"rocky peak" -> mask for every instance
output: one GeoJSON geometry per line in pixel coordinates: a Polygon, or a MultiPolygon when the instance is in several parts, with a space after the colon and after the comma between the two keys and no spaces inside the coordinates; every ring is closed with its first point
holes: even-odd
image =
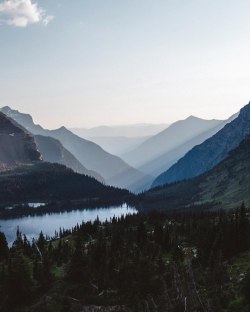
{"type": "Polygon", "coordinates": [[[10,164],[29,163],[35,161],[41,161],[41,155],[38,151],[34,138],[30,134],[23,130],[23,128],[18,126],[18,124],[14,121],[1,112],[0,113],[0,167],[3,167],[2,164],[10,164]]]}
{"type": "Polygon", "coordinates": [[[22,130],[14,125],[14,123],[1,112],[0,113],[0,130],[1,134],[10,134],[21,133],[22,131],[22,130]]]}

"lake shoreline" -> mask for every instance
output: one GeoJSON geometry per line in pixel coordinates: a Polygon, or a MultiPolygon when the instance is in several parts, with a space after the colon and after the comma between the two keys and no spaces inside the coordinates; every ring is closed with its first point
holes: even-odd
{"type": "Polygon", "coordinates": [[[4,206],[0,207],[0,220],[12,219],[21,218],[28,216],[41,216],[45,214],[51,214],[56,213],[69,212],[77,210],[92,209],[96,209],[106,207],[117,206],[121,206],[125,203],[130,206],[135,206],[130,201],[126,201],[122,200],[119,201],[110,199],[105,201],[98,199],[86,199],[82,200],[72,200],[52,202],[46,203],[39,207],[34,208],[29,206],[28,203],[13,204],[12,207],[8,206],[4,206]]]}
{"type": "Polygon", "coordinates": [[[68,211],[59,212],[53,213],[47,213],[42,215],[38,215],[32,216],[31,215],[20,218],[0,219],[0,232],[2,232],[6,235],[8,243],[12,244],[15,239],[17,229],[30,240],[37,238],[41,231],[46,235],[50,237],[54,236],[55,232],[59,232],[60,228],[61,229],[69,230],[83,222],[93,222],[97,219],[102,222],[109,221],[114,217],[116,218],[127,215],[132,214],[137,214],[137,210],[133,208],[128,206],[127,204],[122,204],[124,205],[95,208],[89,209],[79,209],[68,211]]]}

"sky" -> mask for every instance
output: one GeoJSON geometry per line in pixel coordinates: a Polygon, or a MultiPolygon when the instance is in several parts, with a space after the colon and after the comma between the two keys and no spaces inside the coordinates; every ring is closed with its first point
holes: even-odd
{"type": "Polygon", "coordinates": [[[193,115],[207,119],[224,119],[235,113],[250,100],[250,0],[244,0],[75,0],[0,0],[0,106],[8,105],[23,112],[30,113],[36,122],[48,128],[56,128],[63,125],[70,127],[89,127],[101,125],[112,125],[142,123],[169,123],[193,115]]]}

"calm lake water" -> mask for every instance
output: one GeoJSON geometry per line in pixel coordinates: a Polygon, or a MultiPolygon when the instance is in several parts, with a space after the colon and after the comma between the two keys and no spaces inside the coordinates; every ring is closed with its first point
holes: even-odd
{"type": "Polygon", "coordinates": [[[110,218],[114,217],[119,217],[123,215],[134,214],[138,211],[132,208],[126,206],[128,205],[124,205],[122,206],[118,206],[106,208],[91,209],[79,210],[68,212],[57,213],[51,214],[47,214],[39,216],[29,216],[21,218],[2,220],[0,220],[0,231],[5,233],[9,245],[11,245],[15,239],[17,226],[21,232],[26,235],[28,239],[37,238],[41,231],[46,235],[54,236],[55,231],[59,231],[60,227],[66,229],[70,229],[76,225],[83,223],[81,222],[94,221],[98,217],[100,221],[110,220],[110,218]]]}

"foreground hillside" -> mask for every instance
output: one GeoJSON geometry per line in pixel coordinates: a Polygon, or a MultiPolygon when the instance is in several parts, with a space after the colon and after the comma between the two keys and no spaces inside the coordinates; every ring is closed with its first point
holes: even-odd
{"type": "Polygon", "coordinates": [[[189,208],[195,205],[200,206],[222,208],[231,208],[241,204],[243,199],[247,205],[250,205],[250,195],[249,191],[250,187],[250,138],[248,137],[234,150],[230,153],[228,157],[211,170],[204,174],[189,180],[187,180],[153,189],[140,196],[141,204],[140,202],[141,207],[146,208],[172,209],[189,208]]]}
{"type": "Polygon", "coordinates": [[[240,110],[239,116],[229,123],[222,129],[213,136],[201,144],[196,146],[175,164],[165,172],[160,175],[153,183],[153,187],[194,177],[199,175],[211,169],[221,161],[226,158],[229,152],[238,146],[241,141],[249,135],[250,123],[250,103],[240,110]]]}
{"type": "Polygon", "coordinates": [[[99,202],[108,203],[112,201],[123,202],[125,196],[126,196],[130,193],[126,190],[122,190],[102,184],[93,178],[76,173],[62,165],[46,163],[42,163],[38,164],[31,164],[20,166],[13,170],[4,171],[0,175],[0,204],[30,202],[40,202],[74,200],[80,199],[93,200],[99,203],[99,202]]]}
{"type": "Polygon", "coordinates": [[[249,292],[250,288],[250,260],[248,211],[243,206],[229,214],[220,212],[179,215],[160,215],[156,214],[127,216],[118,220],[114,218],[110,223],[90,222],[77,226],[71,231],[62,231],[60,235],[47,242],[42,233],[38,240],[30,243],[18,232],[12,248],[8,249],[4,235],[0,232],[0,310],[16,312],[153,312],[203,311],[218,312],[248,312],[250,308],[249,292]]]}

